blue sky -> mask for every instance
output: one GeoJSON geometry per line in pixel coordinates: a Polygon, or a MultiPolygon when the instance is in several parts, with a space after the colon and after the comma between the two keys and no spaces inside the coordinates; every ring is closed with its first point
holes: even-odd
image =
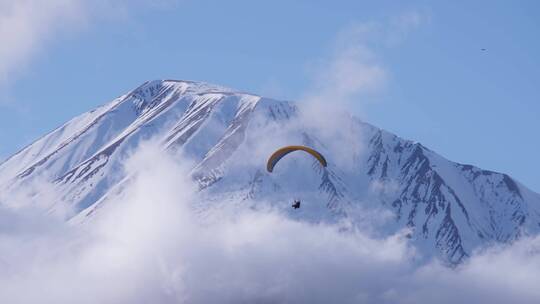
{"type": "Polygon", "coordinates": [[[332,80],[359,77],[374,80],[344,88],[343,102],[355,113],[367,121],[405,138],[418,141],[449,159],[507,173],[540,193],[540,141],[537,136],[540,126],[540,1],[312,1],[253,1],[165,0],[159,1],[57,0],[0,1],[0,55],[0,160],[69,119],[130,90],[146,80],[175,78],[206,81],[282,99],[303,100],[324,82],[332,84],[332,80]]]}

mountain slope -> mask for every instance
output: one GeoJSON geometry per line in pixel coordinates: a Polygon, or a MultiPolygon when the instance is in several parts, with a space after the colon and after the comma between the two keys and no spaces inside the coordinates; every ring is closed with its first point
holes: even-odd
{"type": "Polygon", "coordinates": [[[408,235],[426,256],[439,256],[452,263],[458,263],[477,247],[494,242],[509,242],[525,234],[536,234],[540,229],[540,195],[529,190],[506,175],[448,161],[420,144],[408,141],[351,117],[326,117],[321,120],[339,120],[339,128],[328,136],[326,125],[322,130],[309,122],[294,104],[198,82],[166,80],[148,82],[109,103],[75,118],[18,152],[0,165],[0,202],[9,200],[9,194],[43,181],[52,182],[59,197],[56,204],[50,206],[51,210],[67,205],[74,211],[67,216],[76,223],[100,214],[95,211],[107,203],[109,197],[122,191],[123,183],[129,178],[122,170],[124,159],[143,141],[151,139],[159,142],[163,149],[179,153],[193,161],[192,176],[197,182],[203,199],[201,206],[243,202],[247,205],[264,201],[286,208],[293,197],[300,197],[309,204],[302,208],[299,216],[313,220],[334,220],[346,218],[362,222],[357,209],[374,204],[392,210],[393,219],[382,227],[380,233],[393,233],[404,228],[410,229],[408,235]],[[314,147],[323,153],[329,161],[329,166],[323,169],[307,158],[296,155],[284,159],[272,175],[264,170],[266,158],[275,148],[288,144],[304,144],[314,147]]]}

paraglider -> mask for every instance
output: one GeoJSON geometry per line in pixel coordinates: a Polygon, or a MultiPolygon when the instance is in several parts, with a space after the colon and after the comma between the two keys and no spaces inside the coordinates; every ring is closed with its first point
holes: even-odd
{"type": "MultiPolygon", "coordinates": [[[[292,152],[297,151],[302,151],[306,152],[315,158],[319,162],[321,166],[325,167],[327,166],[327,162],[323,155],[317,151],[309,147],[296,145],[297,146],[286,146],[279,149],[274,152],[269,158],[267,162],[267,171],[271,173],[276,165],[283,157],[292,152]]],[[[292,208],[299,209],[301,203],[299,199],[295,199],[292,205],[292,208]]]]}
{"type": "Polygon", "coordinates": [[[276,164],[286,155],[292,152],[301,150],[306,152],[316,158],[323,167],[327,167],[327,162],[323,155],[317,151],[311,148],[304,146],[297,145],[295,146],[286,146],[279,149],[274,152],[269,158],[267,164],[267,171],[272,173],[276,164]]]}

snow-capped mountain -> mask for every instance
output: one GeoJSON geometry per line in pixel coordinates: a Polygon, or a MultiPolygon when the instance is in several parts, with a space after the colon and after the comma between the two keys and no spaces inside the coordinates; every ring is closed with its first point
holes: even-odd
{"type": "Polygon", "coordinates": [[[100,207],[107,204],[108,198],[122,191],[122,186],[129,178],[121,168],[126,158],[143,140],[157,140],[164,150],[180,153],[193,162],[191,175],[198,184],[202,198],[201,207],[243,201],[247,204],[266,202],[287,207],[292,199],[299,197],[306,202],[296,215],[316,220],[320,218],[344,218],[359,222],[363,220],[359,211],[365,204],[391,210],[391,218],[382,229],[388,233],[409,227],[408,237],[428,256],[437,255],[452,263],[458,263],[480,246],[496,242],[509,242],[525,234],[537,234],[540,229],[540,195],[531,191],[507,175],[449,161],[418,143],[411,142],[351,117],[324,117],[328,121],[339,120],[339,130],[332,130],[335,126],[319,128],[302,117],[302,112],[294,103],[276,100],[199,82],[165,80],[148,82],[104,105],[74,118],[10,157],[0,165],[0,203],[7,201],[12,193],[24,188],[33,189],[36,195],[43,195],[35,185],[43,181],[52,182],[59,197],[49,208],[53,211],[61,205],[70,205],[74,212],[67,219],[77,223],[98,215],[100,207]],[[274,173],[265,172],[266,158],[278,147],[291,144],[303,144],[316,148],[328,159],[328,168],[322,168],[310,159],[299,154],[284,159],[274,173]]]}

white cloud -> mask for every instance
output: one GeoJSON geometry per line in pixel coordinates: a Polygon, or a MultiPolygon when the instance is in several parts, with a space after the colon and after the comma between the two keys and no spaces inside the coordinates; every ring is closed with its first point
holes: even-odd
{"type": "MultiPolygon", "coordinates": [[[[31,62],[34,57],[44,51],[49,43],[54,41],[61,35],[75,32],[85,29],[99,19],[110,18],[116,20],[124,20],[130,16],[129,12],[137,7],[147,7],[153,9],[161,9],[168,8],[178,3],[178,0],[161,0],[157,1],[143,0],[130,1],[124,0],[24,0],[0,0],[0,86],[10,85],[21,75],[31,62]]],[[[9,98],[5,97],[0,99],[5,102],[9,98]]]]}
{"type": "Polygon", "coordinates": [[[450,269],[435,263],[422,267],[415,272],[410,283],[398,287],[402,291],[396,291],[401,303],[418,303],[420,298],[426,303],[480,303],[537,303],[540,299],[540,292],[536,286],[540,276],[540,237],[530,237],[521,240],[509,246],[497,246],[474,254],[467,262],[456,269],[450,269]]]}
{"type": "Polygon", "coordinates": [[[429,19],[429,13],[417,11],[408,11],[391,18],[384,22],[353,23],[343,29],[337,34],[332,54],[327,58],[319,62],[311,69],[314,76],[314,85],[304,99],[314,102],[336,104],[342,103],[349,104],[366,100],[358,98],[362,94],[376,91],[382,89],[388,80],[389,72],[377,55],[376,49],[394,47],[405,40],[408,35],[429,19]]]}
{"type": "Polygon", "coordinates": [[[330,55],[313,65],[310,70],[313,79],[313,83],[299,104],[303,117],[303,121],[310,128],[325,142],[333,144],[329,147],[338,156],[339,167],[355,169],[346,155],[351,155],[350,148],[358,152],[353,155],[359,155],[363,149],[360,138],[350,136],[355,133],[349,130],[353,127],[347,117],[352,113],[362,117],[365,104],[369,104],[371,94],[380,92],[386,85],[391,73],[377,54],[381,47],[386,48],[393,47],[403,41],[409,33],[421,25],[427,18],[427,14],[416,11],[411,11],[396,16],[384,22],[358,23],[352,24],[340,31],[336,36],[333,49],[330,55]]]}
{"type": "Polygon", "coordinates": [[[38,301],[48,303],[76,302],[81,303],[141,303],[151,301],[163,303],[174,303],[181,300],[192,303],[224,302],[229,303],[261,301],[326,302],[336,299],[351,300],[365,297],[374,284],[368,278],[381,271],[394,273],[400,269],[402,260],[407,258],[409,251],[401,235],[379,240],[358,232],[345,234],[339,232],[339,226],[315,225],[291,220],[276,211],[244,211],[203,225],[190,207],[197,200],[192,183],[185,179],[187,170],[154,147],[144,148],[128,162],[128,171],[136,176],[125,193],[102,208],[99,219],[81,226],[69,226],[56,222],[47,229],[25,216],[14,217],[11,210],[7,217],[21,222],[3,227],[0,258],[5,268],[0,268],[0,293],[7,302],[32,303],[38,301]],[[24,233],[14,227],[26,226],[24,233]],[[357,282],[361,282],[362,289],[356,290],[357,282]],[[394,264],[395,270],[386,266],[394,264]]]}
{"type": "Polygon", "coordinates": [[[429,12],[425,11],[412,10],[403,13],[392,18],[387,26],[383,31],[385,32],[385,42],[387,46],[394,46],[399,44],[403,42],[411,33],[422,25],[430,22],[430,16],[429,12]]]}
{"type": "Polygon", "coordinates": [[[237,213],[223,212],[224,216],[212,221],[201,221],[192,208],[200,200],[187,176],[186,160],[176,161],[152,145],[145,145],[127,163],[127,171],[135,176],[124,193],[108,203],[93,220],[81,225],[70,226],[58,220],[24,210],[0,209],[0,293],[5,303],[184,303],[290,303],[456,303],[534,303],[540,300],[536,283],[540,278],[540,238],[526,239],[506,248],[495,248],[477,253],[466,263],[455,269],[442,266],[435,261],[426,265],[415,265],[415,251],[401,234],[379,239],[362,230],[342,232],[338,224],[314,224],[292,219],[277,211],[247,210],[237,213]]]}
{"type": "Polygon", "coordinates": [[[348,27],[340,32],[337,36],[334,49],[331,55],[317,63],[311,68],[314,80],[313,85],[304,98],[306,101],[332,105],[347,104],[357,100],[358,96],[363,93],[374,91],[381,88],[385,83],[387,76],[387,72],[372,50],[369,37],[372,33],[372,26],[361,24],[348,27]]]}
{"type": "Polygon", "coordinates": [[[60,31],[69,29],[83,21],[85,16],[84,0],[50,0],[46,1],[34,0],[0,0],[0,41],[2,41],[2,47],[0,47],[0,84],[4,83],[13,77],[18,75],[32,57],[42,48],[44,43],[55,36],[60,31]]]}

